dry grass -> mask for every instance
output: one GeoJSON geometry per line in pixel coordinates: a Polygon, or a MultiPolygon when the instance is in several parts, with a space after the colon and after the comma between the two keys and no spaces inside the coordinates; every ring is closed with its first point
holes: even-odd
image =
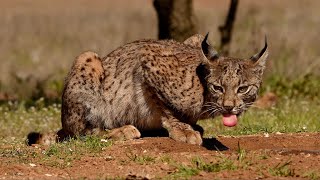
{"type": "MultiPolygon", "coordinates": [[[[1,2],[0,11],[0,64],[0,90],[17,94],[21,97],[30,97],[35,89],[37,82],[55,81],[61,83],[75,56],[86,50],[92,50],[97,52],[102,56],[124,43],[143,38],[157,38],[157,30],[156,14],[152,6],[152,1],[124,0],[117,1],[89,0],[52,1],[34,0],[13,0],[1,2]]],[[[241,0],[235,26],[231,52],[233,56],[249,57],[261,47],[264,35],[267,34],[270,47],[270,58],[268,75],[288,76],[295,78],[311,72],[320,75],[320,53],[316,46],[320,39],[318,35],[320,10],[319,12],[320,1],[278,0],[263,1],[241,0]]],[[[211,32],[211,43],[219,45],[219,35],[217,28],[224,21],[229,1],[195,0],[194,4],[200,33],[211,32]]],[[[48,83],[43,86],[55,91],[60,88],[62,84],[52,85],[48,83]]]]}

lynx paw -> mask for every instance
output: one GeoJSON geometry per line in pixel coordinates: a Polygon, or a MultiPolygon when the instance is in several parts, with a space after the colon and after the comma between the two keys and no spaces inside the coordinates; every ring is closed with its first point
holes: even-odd
{"type": "Polygon", "coordinates": [[[141,134],[137,128],[131,125],[127,125],[119,128],[113,129],[108,132],[107,137],[108,138],[116,140],[125,140],[136,139],[141,137],[141,134]]]}
{"type": "Polygon", "coordinates": [[[192,130],[188,129],[181,129],[175,128],[177,129],[173,129],[169,132],[169,136],[173,139],[177,141],[180,141],[185,142],[191,144],[201,145],[202,143],[202,139],[201,134],[197,131],[192,130]]]}

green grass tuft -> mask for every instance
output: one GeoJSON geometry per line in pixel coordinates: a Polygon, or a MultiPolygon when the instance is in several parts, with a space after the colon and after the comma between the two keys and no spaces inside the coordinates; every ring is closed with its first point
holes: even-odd
{"type": "Polygon", "coordinates": [[[315,171],[310,171],[308,172],[307,172],[302,176],[311,180],[319,180],[320,178],[320,173],[315,171]]]}
{"type": "Polygon", "coordinates": [[[282,164],[278,164],[274,167],[269,169],[270,174],[272,174],[274,176],[288,177],[292,177],[296,175],[295,174],[294,169],[290,168],[290,166],[289,166],[291,162],[292,161],[288,161],[282,164]]]}
{"type": "Polygon", "coordinates": [[[126,154],[128,158],[132,161],[141,165],[151,164],[155,162],[156,158],[146,155],[139,155],[132,153],[134,152],[130,152],[126,154]]]}
{"type": "Polygon", "coordinates": [[[172,174],[171,173],[168,179],[187,179],[193,176],[198,175],[200,171],[198,171],[200,170],[194,167],[189,167],[184,165],[180,165],[178,166],[177,167],[177,171],[172,174]]]}
{"type": "Polygon", "coordinates": [[[211,163],[205,163],[201,158],[197,158],[193,160],[193,161],[197,168],[199,170],[207,172],[219,172],[225,170],[235,170],[239,168],[237,167],[239,166],[235,165],[235,161],[234,161],[230,159],[225,157],[221,157],[221,160],[217,161],[219,162],[211,163]]]}

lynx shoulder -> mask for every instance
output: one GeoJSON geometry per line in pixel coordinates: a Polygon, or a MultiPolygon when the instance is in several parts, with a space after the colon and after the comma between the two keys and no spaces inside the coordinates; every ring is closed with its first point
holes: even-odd
{"type": "Polygon", "coordinates": [[[121,46],[102,59],[92,52],[86,52],[77,57],[65,82],[62,100],[62,128],[58,133],[57,140],[62,140],[67,137],[94,134],[116,139],[132,139],[141,137],[141,132],[165,129],[170,137],[176,140],[192,144],[202,144],[201,133],[193,128],[198,120],[222,115],[224,126],[236,126],[240,114],[250,107],[256,98],[268,54],[267,43],[261,51],[250,58],[243,59],[220,56],[207,41],[208,36],[194,35],[182,43],[171,40],[158,41],[154,40],[140,40],[121,46]]]}

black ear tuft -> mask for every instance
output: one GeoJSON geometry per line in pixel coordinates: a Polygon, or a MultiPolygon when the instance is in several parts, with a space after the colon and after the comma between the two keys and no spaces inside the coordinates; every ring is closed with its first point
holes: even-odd
{"type": "Polygon", "coordinates": [[[267,38],[265,35],[265,44],[262,50],[258,53],[254,55],[250,58],[256,65],[259,65],[264,67],[265,66],[268,55],[268,47],[267,38]]]}
{"type": "Polygon", "coordinates": [[[202,51],[205,56],[208,60],[214,60],[218,58],[219,56],[218,52],[208,43],[208,38],[209,32],[208,32],[205,37],[201,44],[202,51]]]}

